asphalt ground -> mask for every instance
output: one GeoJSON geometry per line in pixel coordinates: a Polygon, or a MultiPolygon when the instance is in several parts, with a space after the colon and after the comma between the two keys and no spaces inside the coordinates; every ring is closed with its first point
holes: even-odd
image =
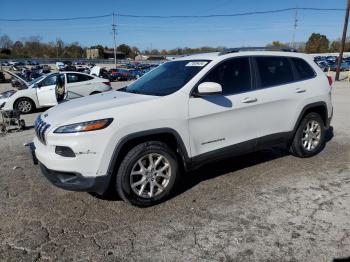
{"type": "MultiPolygon", "coordinates": [[[[34,133],[33,127],[21,132],[14,132],[0,138],[0,261],[331,261],[335,258],[350,257],[350,82],[343,81],[335,83],[333,89],[334,115],[332,123],[334,136],[329,135],[326,147],[318,156],[305,159],[294,158],[284,148],[276,148],[234,158],[205,166],[194,172],[185,174],[175,196],[160,205],[142,209],[131,206],[115,197],[102,198],[86,193],[64,191],[51,185],[33,164],[28,149],[22,145],[32,140],[34,133]]],[[[24,117],[30,128],[39,112],[24,117]]],[[[2,83],[0,89],[9,88],[2,83]]],[[[115,88],[121,83],[112,83],[115,88]]]]}

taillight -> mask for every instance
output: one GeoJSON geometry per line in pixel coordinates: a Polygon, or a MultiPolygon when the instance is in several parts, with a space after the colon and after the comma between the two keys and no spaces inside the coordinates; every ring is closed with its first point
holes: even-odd
{"type": "Polygon", "coordinates": [[[111,83],[109,82],[104,82],[102,83],[108,86],[111,86],[111,83]]]}
{"type": "Polygon", "coordinates": [[[327,76],[328,80],[330,86],[332,86],[333,81],[331,76],[327,76]]]}

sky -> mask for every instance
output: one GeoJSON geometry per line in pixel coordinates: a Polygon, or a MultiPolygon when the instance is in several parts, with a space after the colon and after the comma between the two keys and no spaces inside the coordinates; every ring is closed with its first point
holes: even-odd
{"type": "MultiPolygon", "coordinates": [[[[181,47],[222,46],[228,47],[249,46],[264,46],[272,41],[277,40],[287,43],[292,39],[294,19],[294,11],[280,13],[255,15],[239,17],[193,18],[186,19],[182,18],[161,19],[133,18],[116,16],[117,32],[117,45],[124,43],[132,46],[136,46],[143,50],[155,48],[160,49],[170,49],[181,47]]],[[[272,10],[293,7],[346,8],[346,0],[252,0],[174,0],[170,1],[162,0],[80,0],[62,0],[56,1],[38,0],[34,1],[20,0],[0,0],[0,18],[5,19],[30,18],[67,18],[85,16],[96,16],[110,13],[140,15],[195,15],[226,14],[244,12],[272,10]]],[[[44,42],[53,41],[59,37],[66,42],[77,42],[87,47],[98,44],[113,46],[113,36],[111,28],[112,16],[89,20],[30,22],[6,22],[0,21],[0,35],[5,34],[9,35],[12,40],[19,40],[33,36],[41,36],[44,42]]],[[[306,41],[312,32],[324,33],[331,41],[341,37],[345,11],[298,11],[298,24],[295,37],[295,41],[306,41]]]]}

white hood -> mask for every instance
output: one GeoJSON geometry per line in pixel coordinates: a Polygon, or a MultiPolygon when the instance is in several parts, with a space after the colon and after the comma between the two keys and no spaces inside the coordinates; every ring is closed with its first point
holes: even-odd
{"type": "Polygon", "coordinates": [[[65,102],[58,105],[50,109],[44,113],[42,115],[43,120],[51,124],[51,126],[55,126],[63,124],[67,124],[68,121],[70,125],[71,124],[76,122],[75,118],[81,119],[80,123],[84,121],[94,120],[100,118],[99,112],[106,111],[111,108],[111,111],[116,108],[153,99],[157,98],[157,96],[152,96],[136,94],[114,91],[107,92],[99,94],[76,99],[65,102]],[[83,115],[91,115],[92,119],[85,119],[83,115]]]}

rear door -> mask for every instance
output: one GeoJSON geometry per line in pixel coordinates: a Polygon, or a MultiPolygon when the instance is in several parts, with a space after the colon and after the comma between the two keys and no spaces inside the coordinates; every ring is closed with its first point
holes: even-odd
{"type": "Polygon", "coordinates": [[[67,88],[70,99],[89,95],[93,92],[95,86],[94,85],[93,81],[90,81],[95,77],[84,74],[74,73],[66,73],[67,83],[67,88]]]}
{"type": "Polygon", "coordinates": [[[258,112],[259,118],[262,119],[261,124],[258,129],[258,134],[260,138],[258,143],[258,147],[263,147],[284,142],[285,140],[289,138],[294,127],[294,121],[295,109],[297,111],[299,102],[307,91],[307,86],[305,83],[297,81],[296,71],[292,62],[292,58],[279,56],[261,56],[253,58],[257,77],[257,89],[256,93],[258,98],[257,105],[259,109],[258,112]]]}
{"type": "Polygon", "coordinates": [[[223,91],[222,95],[198,97],[190,97],[189,102],[189,126],[192,156],[198,156],[215,150],[220,149],[219,154],[224,153],[224,148],[230,151],[235,148],[229,146],[237,145],[237,150],[249,151],[254,148],[258,133],[257,132],[259,125],[259,116],[256,105],[256,100],[255,92],[252,88],[251,64],[249,57],[239,57],[230,59],[222,62],[213,68],[199,83],[206,82],[215,82],[221,84],[223,91]]]}

